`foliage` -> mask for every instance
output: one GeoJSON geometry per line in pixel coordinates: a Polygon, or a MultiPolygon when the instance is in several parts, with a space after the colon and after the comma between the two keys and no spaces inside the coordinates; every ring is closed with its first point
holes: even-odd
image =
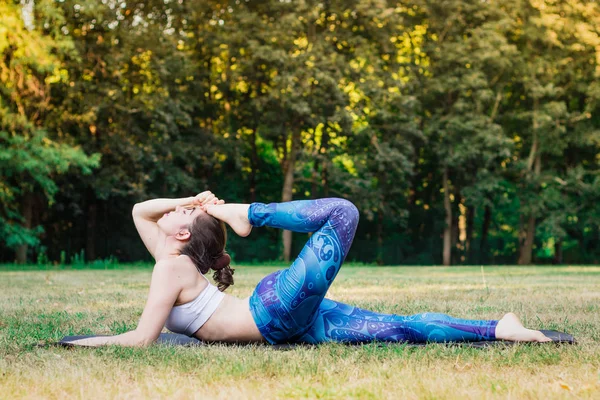
{"type": "MultiPolygon", "coordinates": [[[[31,226],[30,222],[25,221],[20,209],[24,198],[34,193],[42,194],[47,203],[51,205],[59,188],[56,183],[57,175],[66,173],[71,169],[77,169],[81,175],[89,175],[94,167],[99,165],[99,155],[87,156],[78,146],[65,142],[52,140],[44,130],[51,101],[50,91],[52,86],[61,80],[60,63],[55,53],[70,50],[70,39],[57,39],[50,31],[44,34],[38,30],[28,30],[23,24],[19,7],[4,3],[0,7],[0,13],[3,17],[0,27],[0,234],[6,247],[13,248],[22,245],[38,245],[38,236],[43,230],[41,226],[31,226]]],[[[42,1],[39,14],[46,16],[45,11],[54,10],[42,1]]]]}
{"type": "MultiPolygon", "coordinates": [[[[54,261],[84,254],[87,261],[113,257],[129,261],[149,258],[129,221],[132,204],[148,198],[185,196],[209,188],[230,202],[274,201],[332,196],[348,197],[359,206],[362,220],[349,258],[365,262],[416,264],[598,262],[600,233],[599,120],[600,12],[597,3],[580,0],[545,2],[536,0],[482,1],[379,0],[211,1],[37,0],[27,26],[27,11],[17,0],[0,4],[0,44],[0,229],[2,261],[36,259],[36,253],[54,261]],[[41,242],[45,249],[25,246],[41,242]]],[[[275,260],[284,247],[277,232],[267,230],[246,241],[231,239],[230,247],[237,260],[275,260]]],[[[292,247],[299,250],[306,236],[297,234],[292,247]]]]}

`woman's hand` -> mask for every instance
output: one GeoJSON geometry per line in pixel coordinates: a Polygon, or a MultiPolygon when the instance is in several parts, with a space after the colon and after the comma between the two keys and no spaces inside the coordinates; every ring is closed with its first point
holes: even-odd
{"type": "Polygon", "coordinates": [[[222,204],[226,203],[222,199],[218,199],[211,191],[204,191],[195,196],[192,203],[193,206],[202,206],[211,205],[222,204]]]}
{"type": "Polygon", "coordinates": [[[115,345],[131,347],[144,347],[149,345],[153,342],[151,340],[145,341],[144,338],[135,331],[131,331],[120,335],[112,336],[98,336],[66,342],[70,345],[88,347],[94,347],[110,345],[115,345]]]}
{"type": "Polygon", "coordinates": [[[148,296],[144,310],[141,316],[136,329],[116,336],[101,336],[76,340],[68,343],[75,345],[92,347],[106,345],[115,345],[137,347],[144,347],[153,343],[158,337],[182,289],[187,284],[188,272],[188,266],[173,258],[160,261],[154,267],[148,296]]]}
{"type": "Polygon", "coordinates": [[[157,224],[158,220],[167,213],[177,209],[179,207],[183,208],[202,207],[209,205],[224,204],[224,201],[219,199],[210,191],[205,191],[195,196],[172,199],[151,199],[135,205],[132,212],[134,222],[140,236],[151,255],[155,257],[158,240],[160,236],[160,230],[157,224]]]}

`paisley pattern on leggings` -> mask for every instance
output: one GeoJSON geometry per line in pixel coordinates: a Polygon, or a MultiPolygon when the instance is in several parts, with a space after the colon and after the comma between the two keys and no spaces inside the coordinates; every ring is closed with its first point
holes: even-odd
{"type": "Polygon", "coordinates": [[[421,343],[430,342],[445,342],[495,340],[495,332],[496,320],[470,320],[454,318],[445,314],[437,313],[424,313],[407,316],[377,313],[327,299],[324,299],[319,308],[317,318],[309,330],[297,341],[308,343],[334,342],[361,343],[376,341],[421,343]]]}
{"type": "Polygon", "coordinates": [[[262,334],[271,342],[292,341],[303,334],[313,323],[319,306],[340,268],[351,245],[358,222],[358,211],[354,205],[347,200],[335,198],[310,200],[266,204],[258,203],[251,204],[248,215],[251,224],[256,227],[265,226],[281,228],[299,232],[313,232],[298,257],[290,267],[267,276],[260,282],[250,300],[252,313],[262,334]]]}
{"type": "Polygon", "coordinates": [[[444,314],[426,313],[409,316],[401,316],[390,314],[380,314],[323,298],[337,274],[350,248],[358,222],[358,209],[347,200],[335,198],[317,199],[268,204],[252,203],[247,215],[253,227],[268,226],[299,232],[313,232],[298,257],[289,268],[272,273],[261,280],[250,298],[250,310],[262,335],[272,344],[296,342],[317,343],[333,341],[359,343],[374,341],[408,342],[495,340],[496,320],[467,320],[453,318],[444,314]]]}

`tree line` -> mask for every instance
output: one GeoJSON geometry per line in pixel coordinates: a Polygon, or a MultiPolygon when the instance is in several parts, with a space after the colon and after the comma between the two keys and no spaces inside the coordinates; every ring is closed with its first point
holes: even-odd
{"type": "MultiPolygon", "coordinates": [[[[129,217],[134,203],[150,198],[187,196],[209,189],[229,202],[267,202],[335,196],[351,199],[361,211],[361,221],[349,259],[384,264],[474,264],[597,263],[600,258],[600,151],[600,7],[595,1],[481,0],[322,0],[272,1],[172,0],[8,0],[0,5],[0,261],[34,262],[105,259],[111,256],[123,261],[149,259],[129,217]]],[[[228,247],[237,262],[288,259],[302,246],[306,236],[266,230],[241,241],[231,235],[228,247]]]]}

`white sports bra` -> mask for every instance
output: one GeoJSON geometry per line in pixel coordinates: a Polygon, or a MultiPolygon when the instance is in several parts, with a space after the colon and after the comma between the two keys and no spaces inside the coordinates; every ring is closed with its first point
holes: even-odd
{"type": "Polygon", "coordinates": [[[208,286],[191,302],[173,307],[164,325],[172,332],[185,334],[190,337],[203,326],[216,310],[218,306],[225,296],[224,292],[220,292],[216,286],[209,282],[207,278],[202,275],[207,281],[208,286]]]}

